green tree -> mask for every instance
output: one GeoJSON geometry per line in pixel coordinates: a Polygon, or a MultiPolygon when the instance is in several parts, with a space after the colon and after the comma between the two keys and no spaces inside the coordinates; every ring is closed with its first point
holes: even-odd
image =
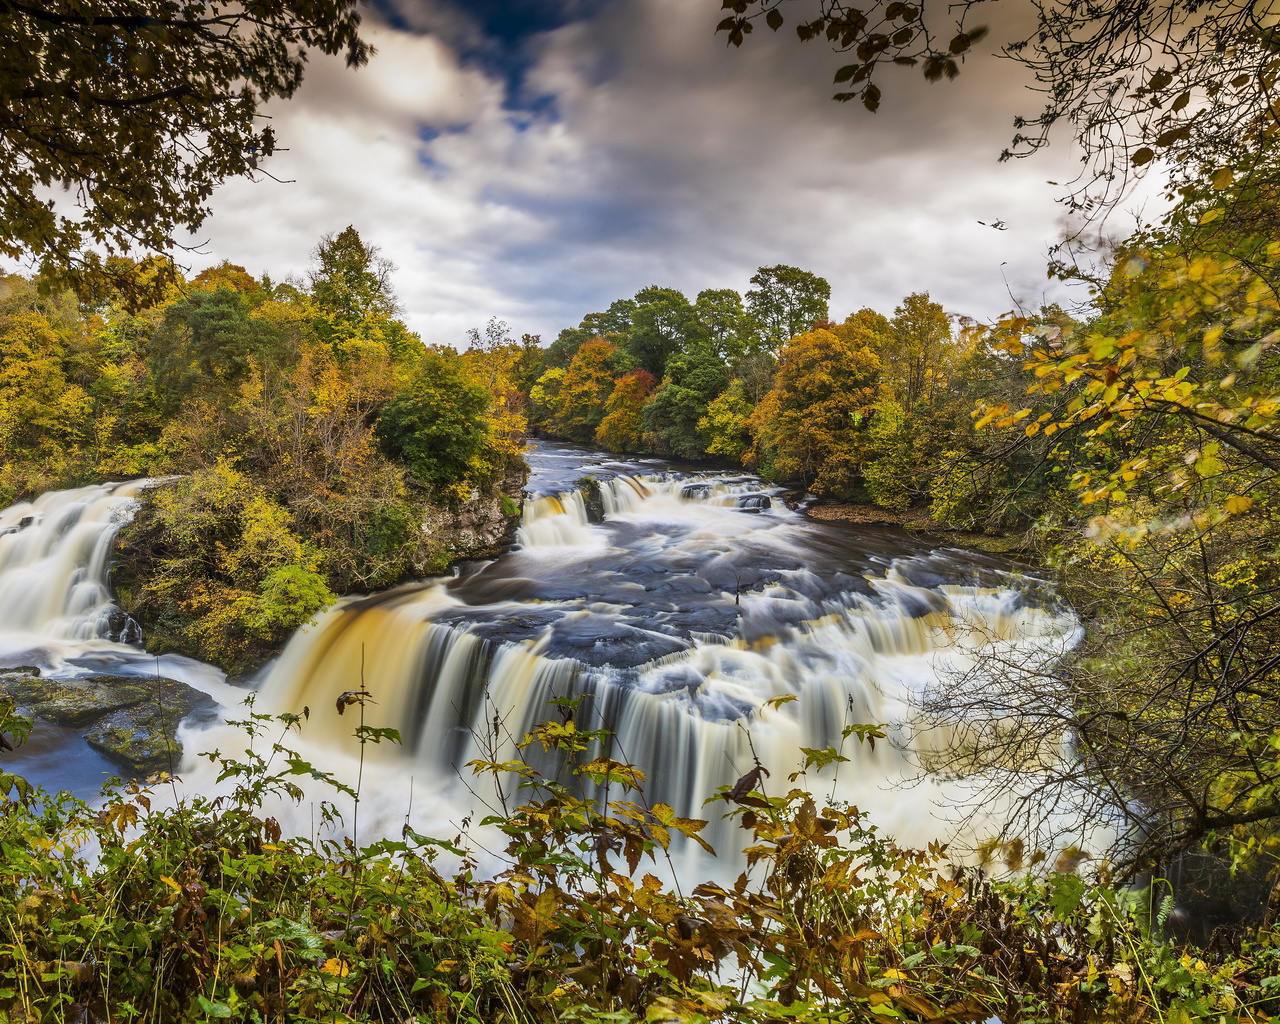
{"type": "Polygon", "coordinates": [[[354,344],[380,344],[394,356],[404,353],[414,339],[396,317],[399,309],[389,281],[395,266],[379,255],[378,248],[366,245],[355,228],[350,225],[339,233],[323,236],[313,253],[314,267],[311,276],[311,290],[316,312],[314,328],[318,336],[341,352],[354,344]]]}
{"type": "Polygon", "coordinates": [[[5,169],[5,187],[0,196],[0,254],[13,258],[36,256],[47,274],[91,291],[110,277],[154,297],[174,275],[170,269],[151,282],[131,274],[132,264],[107,262],[85,250],[100,245],[116,253],[169,250],[179,229],[195,230],[207,216],[210,193],[227,177],[252,176],[276,146],[273,130],[260,121],[260,106],[270,98],[291,96],[301,83],[307,50],[344,54],[349,67],[364,65],[372,51],[358,36],[359,17],[354,0],[287,0],[281,3],[215,6],[166,0],[114,0],[110,3],[62,0],[44,4],[0,3],[0,163],[5,169]],[[75,213],[59,208],[46,192],[57,185],[69,191],[75,213]]]}
{"type": "Polygon", "coordinates": [[[831,286],[826,280],[807,271],[785,265],[759,268],[749,281],[755,286],[746,293],[747,308],[759,328],[765,344],[775,350],[790,338],[813,328],[815,323],[827,320],[831,286]]]}
{"type": "Polygon", "coordinates": [[[390,400],[382,410],[376,425],[377,436],[387,454],[403,462],[415,480],[434,489],[445,488],[484,468],[483,457],[489,438],[485,414],[490,402],[489,392],[466,372],[459,356],[452,351],[429,350],[422,356],[415,375],[405,390],[390,400]]]}
{"type": "Polygon", "coordinates": [[[720,361],[730,364],[759,349],[760,337],[758,325],[746,309],[741,294],[731,289],[707,289],[698,293],[693,312],[698,340],[707,345],[720,361]]]}
{"type": "Polygon", "coordinates": [[[641,367],[659,379],[663,377],[669,356],[689,345],[694,327],[693,308],[684,294],[674,289],[651,286],[638,292],[635,297],[635,307],[626,347],[641,367]]]}
{"type": "Polygon", "coordinates": [[[274,340],[273,333],[267,323],[250,318],[247,298],[228,287],[220,285],[216,291],[195,291],[166,308],[163,319],[148,345],[150,369],[158,396],[166,413],[171,415],[192,393],[210,388],[231,389],[242,379],[253,358],[261,359],[270,353],[274,340]]]}
{"type": "Polygon", "coordinates": [[[706,454],[705,441],[698,425],[706,414],[709,403],[728,386],[729,376],[726,366],[704,348],[674,354],[667,363],[667,376],[644,410],[645,439],[655,451],[687,458],[701,458],[706,454]]]}

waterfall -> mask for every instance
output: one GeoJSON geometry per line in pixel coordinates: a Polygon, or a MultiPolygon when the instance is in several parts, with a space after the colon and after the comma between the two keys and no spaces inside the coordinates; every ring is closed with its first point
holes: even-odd
{"type": "Polygon", "coordinates": [[[141,637],[136,625],[124,617],[111,599],[106,577],[111,546],[119,526],[132,514],[137,490],[147,481],[135,481],[119,484],[106,484],[45,493],[32,503],[20,503],[0,511],[0,632],[28,646],[32,637],[76,641],[104,638],[136,642],[141,637]]]}
{"type": "MultiPolygon", "coordinates": [[[[849,761],[810,779],[823,793],[855,803],[900,841],[923,844],[949,833],[945,811],[973,798],[961,780],[922,776],[921,766],[964,741],[964,724],[924,721],[918,711],[929,690],[1009,664],[1049,665],[1079,638],[1076,619],[996,561],[971,553],[936,551],[902,533],[873,529],[858,537],[791,512],[756,478],[614,473],[593,481],[605,517],[593,524],[581,488],[527,498],[516,550],[460,575],[339,602],[293,639],[263,685],[257,711],[311,713],[304,733],[330,757],[354,757],[353,722],[334,707],[337,695],[363,683],[373,698],[363,710],[367,724],[397,728],[403,746],[364,752],[382,761],[388,786],[373,801],[408,800],[390,780],[413,777],[423,813],[449,823],[491,812],[498,800],[466,768],[471,760],[514,760],[516,740],[556,715],[553,698],[578,698],[579,728],[606,728],[613,736],[610,755],[646,773],[645,799],[670,804],[681,816],[710,818],[706,837],[719,850],[732,851],[737,836],[706,801],[761,761],[778,789],[799,765],[801,748],[839,747],[849,761]],[[851,724],[885,725],[888,737],[872,749],[842,735],[851,724]]],[[[1008,808],[991,805],[969,827],[971,844],[1008,808]]]]}
{"type": "Polygon", "coordinates": [[[139,626],[114,603],[107,578],[115,535],[136,511],[138,492],[153,483],[149,478],[48,492],[29,502],[21,502],[0,511],[0,667],[38,666],[46,677],[70,678],[95,673],[146,675],[157,673],[189,683],[225,701],[231,694],[219,685],[224,675],[214,668],[176,654],[154,659],[141,648],[142,634],[139,626]]]}

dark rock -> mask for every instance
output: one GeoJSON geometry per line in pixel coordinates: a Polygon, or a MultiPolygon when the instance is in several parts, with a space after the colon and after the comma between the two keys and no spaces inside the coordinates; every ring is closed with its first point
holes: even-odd
{"type": "Polygon", "coordinates": [[[109,676],[112,686],[140,685],[145,694],[144,700],[102,716],[84,735],[91,746],[135,775],[145,777],[161,771],[173,771],[181,758],[181,748],[176,740],[176,730],[182,721],[190,716],[210,717],[216,713],[217,703],[206,694],[178,681],[166,679],[129,679],[109,676]]]}
{"type": "Polygon", "coordinates": [[[99,679],[73,680],[51,680],[34,676],[0,673],[0,696],[11,700],[28,714],[54,724],[79,728],[89,725],[110,713],[145,701],[148,695],[146,681],[134,678],[120,679],[118,683],[105,684],[99,679]]]}
{"type": "Polygon", "coordinates": [[[7,698],[30,715],[56,725],[85,730],[84,737],[89,744],[134,775],[145,776],[169,769],[182,753],[175,736],[180,721],[194,714],[213,716],[218,706],[211,697],[185,684],[174,680],[124,676],[99,676],[76,680],[55,680],[11,672],[0,672],[0,698],[7,698]]]}

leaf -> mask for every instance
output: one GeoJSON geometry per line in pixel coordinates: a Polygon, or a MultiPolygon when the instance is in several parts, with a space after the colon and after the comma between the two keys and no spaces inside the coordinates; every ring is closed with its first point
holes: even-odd
{"type": "Polygon", "coordinates": [[[881,90],[873,84],[867,86],[862,95],[862,102],[865,108],[871,112],[875,112],[879,107],[881,95],[881,90]]]}
{"type": "Polygon", "coordinates": [[[1202,214],[1198,220],[1198,225],[1206,225],[1220,218],[1226,212],[1221,208],[1213,208],[1202,214]]]}
{"type": "Polygon", "coordinates": [[[1131,163],[1135,166],[1142,166],[1154,159],[1155,153],[1151,147],[1141,147],[1131,156],[1131,163]]]}
{"type": "Polygon", "coordinates": [[[776,31],[783,25],[784,21],[783,16],[777,8],[775,8],[768,11],[766,15],[766,22],[769,28],[776,31]]]}
{"type": "Polygon", "coordinates": [[[197,995],[197,1002],[201,1010],[206,1016],[217,1018],[229,1018],[233,1016],[233,1011],[227,1004],[219,1002],[210,1001],[201,995],[197,995]]]}
{"type": "Polygon", "coordinates": [[[949,44],[948,48],[950,53],[958,55],[967,51],[971,47],[972,39],[970,35],[962,32],[954,37],[949,44]]]}
{"type": "Polygon", "coordinates": [[[1251,497],[1240,495],[1229,497],[1223,506],[1228,514],[1239,514],[1247,511],[1253,506],[1253,500],[1251,497]]]}
{"type": "Polygon", "coordinates": [[[1212,180],[1211,187],[1215,190],[1223,190],[1230,186],[1234,179],[1234,172],[1232,168],[1228,167],[1223,167],[1216,171],[1212,180]]]}
{"type": "Polygon", "coordinates": [[[739,778],[732,788],[725,794],[726,799],[742,803],[747,795],[757,788],[763,776],[767,777],[770,773],[758,762],[753,769],[739,778]]]}

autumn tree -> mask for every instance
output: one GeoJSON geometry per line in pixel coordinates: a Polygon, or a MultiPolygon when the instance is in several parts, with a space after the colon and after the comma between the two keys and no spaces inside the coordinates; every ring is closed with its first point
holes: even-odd
{"type": "Polygon", "coordinates": [[[840,325],[830,324],[793,337],[781,350],[774,386],[752,413],[749,425],[755,436],[755,446],[746,458],[773,478],[802,481],[819,493],[840,497],[851,496],[868,451],[863,427],[875,404],[881,364],[873,349],[875,336],[856,321],[840,325]]]}
{"type": "Polygon", "coordinates": [[[559,436],[585,443],[591,441],[605,414],[605,403],[614,390],[614,379],[609,363],[617,348],[602,338],[594,338],[580,347],[559,382],[549,428],[559,436]]]}
{"type": "Polygon", "coordinates": [[[290,97],[300,85],[308,50],[344,55],[349,67],[364,65],[373,51],[358,36],[360,18],[354,0],[237,5],[184,4],[173,0],[81,3],[65,1],[46,4],[0,3],[0,162],[5,168],[6,187],[0,197],[0,254],[13,259],[31,256],[41,261],[44,273],[91,291],[110,278],[154,300],[175,277],[171,269],[152,279],[137,276],[128,260],[114,263],[88,251],[98,246],[122,255],[136,250],[169,251],[179,230],[195,230],[206,219],[211,192],[228,177],[253,177],[277,145],[272,127],[263,124],[259,113],[266,100],[290,97]],[[55,201],[47,195],[53,188],[65,189],[67,198],[55,201]]]}
{"type": "Polygon", "coordinates": [[[735,377],[726,389],[708,404],[705,413],[696,425],[702,436],[704,448],[708,454],[723,456],[736,462],[740,462],[751,446],[752,441],[749,426],[750,418],[753,410],[744,381],[735,377]]]}
{"type": "Polygon", "coordinates": [[[930,405],[945,382],[950,363],[952,335],[950,321],[942,306],[930,299],[928,292],[908,295],[895,310],[891,323],[892,353],[884,352],[885,381],[894,387],[905,410],[913,411],[919,403],[930,405]]]}
{"type": "Polygon", "coordinates": [[[639,452],[643,433],[643,410],[656,385],[653,376],[644,370],[635,370],[618,379],[604,407],[604,416],[595,432],[595,441],[610,451],[625,452],[639,452]]]}

